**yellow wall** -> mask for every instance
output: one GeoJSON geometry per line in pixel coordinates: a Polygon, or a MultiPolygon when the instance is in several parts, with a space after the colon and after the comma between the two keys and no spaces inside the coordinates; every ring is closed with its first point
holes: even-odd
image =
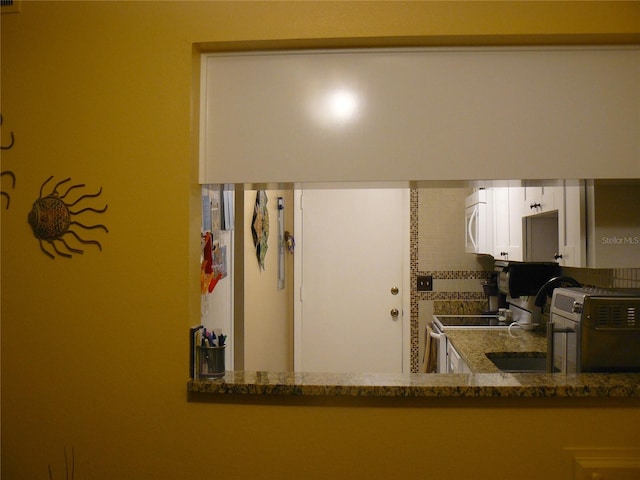
{"type": "Polygon", "coordinates": [[[262,40],[285,46],[337,45],[571,43],[640,41],[640,5],[636,2],[495,2],[318,2],[22,2],[20,13],[2,16],[2,144],[10,130],[15,132],[16,146],[2,155],[2,169],[14,171],[18,180],[14,190],[2,180],[3,189],[11,194],[11,208],[2,211],[2,477],[9,479],[47,478],[49,463],[56,479],[63,477],[63,448],[75,449],[76,479],[170,478],[424,478],[436,473],[442,478],[507,478],[561,478],[567,467],[562,446],[640,445],[638,403],[545,401],[436,404],[429,408],[414,408],[397,399],[389,405],[354,408],[343,405],[303,406],[189,403],[186,399],[187,330],[199,317],[197,162],[193,142],[197,130],[192,113],[193,46],[246,47],[262,40]],[[51,175],[87,185],[87,193],[104,188],[97,205],[109,204],[106,214],[83,214],[87,220],[105,222],[110,233],[80,232],[86,237],[103,241],[102,254],[89,244],[84,255],[50,260],[40,250],[25,219],[43,181],[51,175]],[[533,450],[506,449],[525,433],[533,450]],[[447,445],[431,464],[426,458],[443,445],[447,445]]]}
{"type": "Polygon", "coordinates": [[[285,208],[285,230],[293,231],[293,194],[291,190],[267,190],[268,201],[269,225],[270,231],[264,269],[260,268],[252,238],[251,226],[257,192],[253,190],[245,191],[244,204],[244,222],[245,226],[244,245],[244,370],[289,371],[293,370],[293,318],[292,314],[293,296],[293,259],[291,254],[285,252],[285,289],[278,290],[278,221],[277,198],[283,196],[285,208]]]}

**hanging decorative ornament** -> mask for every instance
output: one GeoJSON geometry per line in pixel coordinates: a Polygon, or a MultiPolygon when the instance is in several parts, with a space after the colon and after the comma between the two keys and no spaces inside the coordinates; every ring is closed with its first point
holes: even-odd
{"type": "MultiPolygon", "coordinates": [[[[15,188],[16,180],[15,174],[11,171],[3,171],[0,173],[0,177],[9,177],[11,181],[11,189],[15,188]]],[[[6,199],[6,204],[5,208],[9,210],[10,202],[10,196],[7,192],[3,191],[0,191],[0,195],[4,198],[6,199]]]]}
{"type": "Polygon", "coordinates": [[[264,270],[265,266],[265,258],[268,247],[269,225],[269,217],[267,207],[268,198],[266,192],[262,190],[257,190],[256,199],[252,223],[252,233],[254,245],[256,249],[256,253],[260,268],[264,270]]]}
{"type": "MultiPolygon", "coordinates": [[[[7,170],[0,173],[0,177],[8,177],[11,181],[11,188],[14,189],[16,182],[16,178],[15,174],[11,171],[7,170]]],[[[15,143],[15,139],[13,131],[11,131],[9,137],[10,135],[10,141],[5,144],[0,144],[0,150],[9,150],[13,147],[15,143]]],[[[5,208],[8,209],[10,204],[10,195],[6,192],[4,190],[0,190],[0,196],[6,199],[6,204],[5,208]]],[[[0,116],[0,127],[1,127],[3,120],[1,113],[0,116]]]]}
{"type": "Polygon", "coordinates": [[[86,211],[98,213],[104,213],[107,209],[107,205],[102,209],[87,207],[77,211],[73,211],[68,207],[72,207],[84,199],[98,197],[101,193],[101,187],[98,193],[82,195],[72,203],[66,203],[64,200],[71,190],[86,186],[82,184],[72,185],[61,195],[56,189],[70,180],[70,177],[57,183],[49,195],[43,197],[43,188],[54,176],[50,176],[41,186],[39,198],[34,202],[32,209],[28,215],[28,221],[36,238],[39,240],[41,251],[54,260],[55,256],[44,248],[43,241],[48,242],[57,255],[70,258],[72,255],[58,249],[55,242],[59,242],[70,252],[82,254],[84,250],[77,248],[73,248],[65,241],[64,236],[70,233],[78,241],[85,244],[94,244],[102,251],[102,245],[96,240],[84,240],[70,227],[77,226],[87,229],[102,229],[108,233],[107,227],[101,224],[93,225],[85,225],[74,220],[73,217],[86,211]]]}

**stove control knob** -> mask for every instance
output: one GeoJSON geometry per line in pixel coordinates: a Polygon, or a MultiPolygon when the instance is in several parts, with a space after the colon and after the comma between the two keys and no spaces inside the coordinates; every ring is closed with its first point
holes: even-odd
{"type": "Polygon", "coordinates": [[[582,313],[583,311],[583,304],[577,301],[574,301],[573,304],[572,309],[572,313],[582,313]]]}

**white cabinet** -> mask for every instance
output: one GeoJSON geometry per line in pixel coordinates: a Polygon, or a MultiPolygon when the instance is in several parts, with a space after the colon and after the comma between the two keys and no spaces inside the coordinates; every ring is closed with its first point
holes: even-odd
{"type": "MultiPolygon", "coordinates": [[[[529,261],[555,261],[566,267],[593,268],[635,268],[640,266],[640,210],[637,206],[640,198],[640,184],[636,181],[614,180],[589,181],[565,180],[562,184],[545,189],[544,194],[541,189],[535,191],[538,195],[543,194],[542,206],[535,205],[535,209],[544,210],[546,205],[547,211],[524,216],[524,260],[529,261]]],[[[527,188],[529,201],[535,197],[533,190],[527,188]]]]}
{"type": "Polygon", "coordinates": [[[453,346],[450,341],[447,344],[448,373],[471,373],[471,370],[454,347],[453,346]]]}
{"type": "Polygon", "coordinates": [[[523,215],[532,215],[544,213],[557,210],[559,201],[560,200],[556,198],[563,188],[560,186],[548,186],[542,185],[528,184],[523,187],[523,215]]]}
{"type": "Polygon", "coordinates": [[[561,266],[574,267],[587,267],[586,252],[586,229],[585,190],[583,182],[567,180],[562,188],[555,194],[561,198],[558,207],[558,251],[555,259],[561,266]]]}
{"type": "Polygon", "coordinates": [[[577,267],[586,267],[585,207],[584,186],[580,181],[564,181],[560,184],[547,187],[525,187],[525,208],[523,224],[524,230],[524,257],[525,261],[546,262],[557,262],[560,266],[577,267]]]}
{"type": "Polygon", "coordinates": [[[557,262],[560,266],[584,268],[634,268],[640,266],[640,210],[637,206],[640,198],[640,180],[602,180],[598,181],[562,180],[550,185],[517,185],[505,184],[480,190],[467,200],[467,251],[489,254],[500,260],[539,262],[557,262]]]}
{"type": "Polygon", "coordinates": [[[522,222],[524,199],[524,188],[517,186],[493,187],[494,229],[494,250],[493,254],[494,258],[504,260],[519,261],[523,261],[522,234],[522,222]]]}

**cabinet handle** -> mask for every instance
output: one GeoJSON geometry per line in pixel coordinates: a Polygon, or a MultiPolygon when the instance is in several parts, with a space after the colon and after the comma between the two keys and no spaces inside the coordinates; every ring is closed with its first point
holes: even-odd
{"type": "Polygon", "coordinates": [[[541,204],[539,203],[532,203],[531,205],[530,203],[530,208],[533,209],[541,207],[541,204]]]}
{"type": "Polygon", "coordinates": [[[554,258],[555,260],[562,259],[563,257],[563,255],[561,254],[556,253],[555,255],[554,253],[554,258]]]}

